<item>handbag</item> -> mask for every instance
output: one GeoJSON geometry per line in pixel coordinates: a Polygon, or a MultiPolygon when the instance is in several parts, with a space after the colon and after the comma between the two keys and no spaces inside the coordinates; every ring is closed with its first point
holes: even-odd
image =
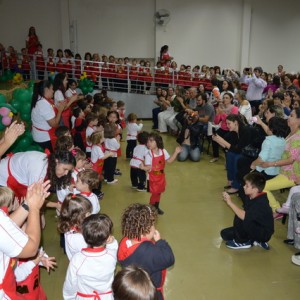
{"type": "Polygon", "coordinates": [[[260,149],[254,146],[249,144],[250,145],[245,146],[242,150],[242,154],[248,157],[255,158],[259,157],[260,149]]]}

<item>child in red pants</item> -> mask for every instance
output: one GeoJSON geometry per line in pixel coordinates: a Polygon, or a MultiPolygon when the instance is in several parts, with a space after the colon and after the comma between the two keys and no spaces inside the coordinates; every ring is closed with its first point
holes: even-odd
{"type": "Polygon", "coordinates": [[[148,138],[147,146],[150,151],[146,154],[145,161],[145,165],[141,164],[140,167],[142,169],[149,172],[149,183],[151,196],[150,199],[150,204],[155,206],[159,214],[161,215],[165,213],[159,208],[160,196],[165,190],[166,183],[164,170],[165,162],[171,163],[175,160],[177,156],[181,151],[181,147],[177,146],[174,152],[171,157],[168,152],[164,148],[163,141],[160,135],[156,133],[151,133],[148,138]]]}

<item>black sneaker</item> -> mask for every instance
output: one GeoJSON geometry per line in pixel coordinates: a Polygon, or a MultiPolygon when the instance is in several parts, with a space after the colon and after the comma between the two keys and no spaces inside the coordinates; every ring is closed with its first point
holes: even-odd
{"type": "Polygon", "coordinates": [[[253,245],[256,246],[258,246],[266,250],[270,250],[270,247],[267,242],[260,242],[254,241],[253,245]]]}
{"type": "Polygon", "coordinates": [[[231,249],[248,249],[252,247],[252,245],[251,241],[250,241],[243,243],[238,243],[233,239],[234,240],[230,240],[226,242],[226,246],[231,249]]]}
{"type": "Polygon", "coordinates": [[[115,176],[120,176],[123,174],[120,172],[121,171],[116,169],[114,173],[115,176]]]}
{"type": "Polygon", "coordinates": [[[294,245],[294,239],[285,239],[283,242],[286,244],[290,245],[294,245]]]}

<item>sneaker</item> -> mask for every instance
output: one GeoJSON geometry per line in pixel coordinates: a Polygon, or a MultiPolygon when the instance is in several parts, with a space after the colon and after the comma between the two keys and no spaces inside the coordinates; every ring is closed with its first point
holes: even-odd
{"type": "Polygon", "coordinates": [[[107,183],[107,179],[103,179],[105,180],[103,181],[107,183]]]}
{"type": "Polygon", "coordinates": [[[113,181],[109,182],[107,180],[107,184],[114,184],[118,182],[118,179],[114,179],[113,181]]]}
{"type": "Polygon", "coordinates": [[[253,245],[256,246],[258,246],[266,250],[270,250],[270,247],[267,242],[260,242],[254,241],[253,245]]]}
{"type": "Polygon", "coordinates": [[[226,242],[226,246],[231,249],[247,249],[252,247],[252,245],[250,241],[249,241],[245,243],[238,243],[234,240],[230,240],[226,242]]]}
{"type": "Polygon", "coordinates": [[[218,161],[218,158],[213,158],[208,162],[213,163],[218,161]]]}
{"type": "Polygon", "coordinates": [[[131,186],[132,189],[137,189],[139,187],[135,186],[131,186]]]}
{"type": "Polygon", "coordinates": [[[289,207],[283,205],[281,208],[276,209],[276,212],[282,214],[289,214],[289,207]]]}
{"type": "Polygon", "coordinates": [[[147,192],[147,189],[145,188],[141,189],[137,188],[137,191],[140,192],[147,192]]]}
{"type": "Polygon", "coordinates": [[[300,266],[300,252],[299,252],[295,254],[294,254],[291,259],[293,263],[300,266]]]}
{"type": "Polygon", "coordinates": [[[285,239],[283,242],[286,244],[290,245],[294,245],[294,239],[285,239]]]}
{"type": "Polygon", "coordinates": [[[121,170],[115,170],[114,175],[116,176],[120,176],[123,174],[119,171],[121,170]]]}

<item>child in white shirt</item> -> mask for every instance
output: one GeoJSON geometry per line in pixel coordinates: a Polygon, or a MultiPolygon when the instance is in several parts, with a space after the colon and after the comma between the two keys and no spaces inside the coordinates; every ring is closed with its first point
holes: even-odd
{"type": "Polygon", "coordinates": [[[134,148],[136,147],[137,143],[137,138],[138,132],[142,131],[143,125],[141,122],[141,120],[139,124],[137,124],[137,115],[133,113],[130,113],[128,116],[127,121],[128,119],[127,133],[127,137],[126,158],[132,158],[134,148]]]}

